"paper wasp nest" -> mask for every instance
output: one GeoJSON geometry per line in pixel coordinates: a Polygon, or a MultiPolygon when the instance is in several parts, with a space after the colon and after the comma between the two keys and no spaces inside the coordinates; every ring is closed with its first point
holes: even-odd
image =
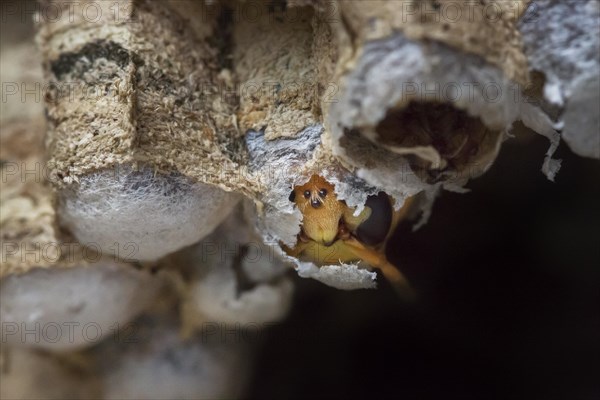
{"type": "Polygon", "coordinates": [[[221,349],[219,345],[198,341],[195,332],[209,320],[227,327],[240,322],[266,324],[286,317],[293,289],[284,272],[292,264],[300,275],[343,289],[374,288],[378,274],[357,264],[319,266],[290,257],[281,248],[297,244],[302,215],[290,200],[290,191],[317,174],[333,185],[337,198],[360,213],[369,197],[385,191],[398,209],[410,198],[417,195],[423,223],[439,190],[460,190],[469,179],[479,176],[491,166],[517,120],[552,140],[543,170],[552,179],[561,165],[551,157],[562,137],[578,154],[598,158],[598,2],[593,0],[565,4],[558,0],[465,2],[445,1],[174,1],[124,0],[116,2],[41,2],[36,17],[38,54],[30,42],[2,48],[2,82],[43,83],[44,117],[40,102],[22,104],[18,86],[8,86],[2,103],[1,136],[2,179],[0,228],[2,241],[1,288],[2,328],[9,326],[6,349],[13,350],[16,367],[9,382],[19,382],[19,373],[35,364],[40,375],[51,369],[58,383],[70,374],[30,349],[107,351],[113,370],[86,353],[107,397],[174,396],[231,396],[230,387],[247,349],[221,349]],[[28,324],[71,323],[95,323],[104,333],[91,341],[78,330],[74,340],[21,340],[21,329],[32,329],[28,324]],[[158,334],[159,338],[138,346],[107,346],[106,333],[133,320],[158,334]],[[176,391],[147,380],[153,373],[178,387],[176,391]],[[166,318],[155,309],[167,296],[172,302],[166,318]],[[62,18],[47,19],[45,6],[61,12],[62,18]],[[180,330],[193,339],[186,341],[177,337],[180,330]],[[91,7],[98,11],[92,19],[85,10],[91,7]],[[33,67],[40,59],[43,72],[33,67]]]}
{"type": "MultiPolygon", "coordinates": [[[[430,200],[440,188],[459,190],[469,179],[483,174],[492,164],[513,123],[521,117],[529,121],[533,111],[521,105],[530,74],[521,31],[526,43],[535,39],[537,20],[522,20],[528,1],[488,1],[464,10],[448,2],[333,2],[121,2],[118,14],[107,8],[99,21],[78,20],[68,23],[41,24],[38,40],[43,53],[46,77],[57,85],[47,98],[49,133],[47,139],[50,175],[58,192],[59,222],[81,242],[95,242],[103,246],[133,244],[136,260],[152,261],[206,237],[223,219],[242,195],[259,207],[255,223],[267,243],[294,245],[302,216],[287,199],[290,189],[317,173],[334,184],[338,198],[360,211],[368,196],[383,191],[394,198],[399,208],[407,197],[424,192],[430,200]],[[74,90],[64,91],[67,82],[78,82],[74,90]]],[[[372,287],[373,273],[350,266],[313,268],[298,264],[302,275],[320,277],[336,287],[372,287]]],[[[560,7],[552,2],[542,2],[538,12],[560,13],[560,7]]],[[[558,162],[548,157],[544,171],[551,176],[557,172],[558,162]]],[[[596,12],[592,4],[579,7],[579,13],[596,12]]],[[[598,42],[581,31],[582,41],[598,42]]],[[[529,51],[534,67],[539,57],[529,51]]],[[[573,137],[573,131],[565,128],[565,138],[573,137]]],[[[567,108],[565,122],[574,119],[567,108]]],[[[548,136],[548,124],[538,129],[548,136]]]]}
{"type": "Polygon", "coordinates": [[[537,1],[530,7],[518,26],[523,36],[525,52],[528,57],[531,71],[541,74],[543,80],[540,98],[532,104],[526,104],[523,110],[523,121],[534,130],[547,136],[553,141],[554,147],[562,137],[574,152],[582,156],[600,158],[600,140],[598,129],[600,123],[597,111],[600,82],[600,61],[598,57],[598,35],[594,34],[598,29],[598,19],[600,15],[600,4],[596,1],[564,2],[553,0],[537,1]],[[561,131],[560,135],[555,131],[561,131]]]}

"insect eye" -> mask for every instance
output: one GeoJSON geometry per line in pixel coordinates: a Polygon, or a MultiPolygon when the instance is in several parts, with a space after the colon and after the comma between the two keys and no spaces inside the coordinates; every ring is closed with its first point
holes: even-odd
{"type": "Polygon", "coordinates": [[[304,191],[304,195],[303,193],[305,199],[309,199],[311,195],[310,191],[308,190],[304,191]]]}
{"type": "Polygon", "coordinates": [[[328,193],[327,189],[320,189],[319,192],[320,197],[326,197],[328,193]]]}
{"type": "Polygon", "coordinates": [[[289,200],[290,202],[294,202],[296,197],[296,194],[294,190],[292,190],[289,196],[289,200]]]}

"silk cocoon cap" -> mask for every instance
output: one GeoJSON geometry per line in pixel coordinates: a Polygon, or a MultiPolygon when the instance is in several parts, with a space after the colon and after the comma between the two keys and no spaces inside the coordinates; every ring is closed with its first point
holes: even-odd
{"type": "Polygon", "coordinates": [[[238,196],[209,185],[191,182],[189,178],[176,174],[167,175],[155,174],[149,169],[134,171],[127,166],[116,169],[96,172],[82,176],[78,184],[74,184],[60,192],[58,209],[61,224],[69,229],[80,242],[89,246],[97,246],[101,251],[128,260],[152,261],[198,241],[210,233],[226,217],[238,200],[238,196]]]}

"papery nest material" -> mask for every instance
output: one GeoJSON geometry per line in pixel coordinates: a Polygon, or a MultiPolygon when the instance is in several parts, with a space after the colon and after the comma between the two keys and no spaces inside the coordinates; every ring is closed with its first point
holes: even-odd
{"type": "MultiPolygon", "coordinates": [[[[48,137],[49,166],[55,186],[61,190],[85,181],[90,176],[123,167],[154,172],[159,180],[179,176],[189,185],[200,184],[247,196],[258,206],[257,226],[266,242],[293,244],[302,216],[286,198],[290,189],[317,173],[332,183],[339,198],[360,211],[369,195],[383,191],[394,198],[399,208],[407,198],[423,192],[432,200],[440,187],[458,191],[471,178],[483,174],[492,164],[512,124],[523,114],[521,104],[513,99],[529,83],[529,70],[517,24],[529,2],[525,0],[512,2],[490,1],[472,5],[466,10],[452,1],[359,2],[292,1],[287,3],[257,2],[123,2],[121,17],[108,17],[96,23],[78,20],[68,25],[42,23],[39,37],[47,79],[63,85],[71,80],[99,96],[90,99],[76,92],[74,98],[57,89],[47,100],[50,126],[48,137]],[[258,13],[251,18],[240,11],[249,5],[258,13]],[[449,19],[450,8],[461,15],[449,19]],[[428,97],[432,84],[435,94],[428,97]]],[[[215,210],[224,203],[207,187],[197,201],[215,210]]],[[[77,232],[77,218],[61,210],[72,231],[77,232]]],[[[175,240],[159,252],[165,254],[184,245],[175,240]]],[[[236,202],[216,213],[223,218],[236,202]]],[[[191,230],[196,229],[192,218],[183,218],[191,230]]],[[[217,227],[215,220],[201,236],[217,227]]]]}

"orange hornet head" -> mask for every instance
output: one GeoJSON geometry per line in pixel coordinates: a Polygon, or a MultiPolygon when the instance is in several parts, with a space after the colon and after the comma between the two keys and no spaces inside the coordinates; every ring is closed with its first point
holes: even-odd
{"type": "Polygon", "coordinates": [[[334,191],[334,186],[318,175],[313,175],[307,183],[301,186],[296,186],[290,195],[290,200],[294,202],[303,215],[303,224],[302,229],[304,233],[309,239],[327,246],[332,245],[337,238],[340,223],[346,207],[344,203],[337,200],[334,191]]]}

